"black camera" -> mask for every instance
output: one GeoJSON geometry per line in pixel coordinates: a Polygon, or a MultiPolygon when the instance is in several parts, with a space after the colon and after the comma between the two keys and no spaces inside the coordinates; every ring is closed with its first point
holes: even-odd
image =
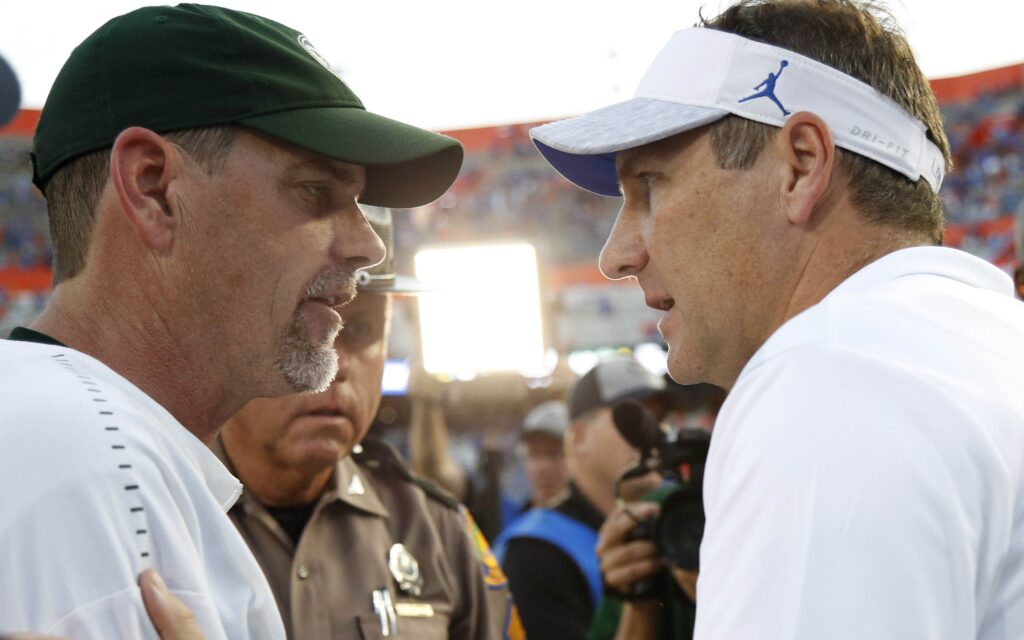
{"type": "MultiPolygon", "coordinates": [[[[694,428],[663,430],[653,415],[636,401],[624,401],[613,408],[613,420],[618,431],[641,455],[640,462],[620,476],[615,493],[623,481],[657,471],[667,483],[660,492],[663,496],[659,515],[650,521],[638,524],[628,536],[629,541],[644,538],[653,540],[659,555],[666,563],[678,568],[694,571],[699,569],[699,550],[704,531],[705,519],[702,495],[703,475],[710,442],[710,433],[694,428]]],[[[653,581],[641,581],[636,584],[627,597],[655,597],[653,581]]]]}

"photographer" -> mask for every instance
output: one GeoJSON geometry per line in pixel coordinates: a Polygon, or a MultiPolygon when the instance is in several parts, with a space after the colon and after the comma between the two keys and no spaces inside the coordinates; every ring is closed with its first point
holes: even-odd
{"type": "Polygon", "coordinates": [[[711,426],[725,393],[707,384],[688,387],[672,384],[673,390],[664,397],[672,404],[660,422],[645,407],[627,401],[616,406],[612,413],[616,427],[627,441],[641,453],[641,462],[621,475],[616,484],[617,504],[600,529],[597,547],[605,593],[587,636],[592,640],[660,638],[689,640],[693,636],[698,561],[696,555],[703,533],[702,483],[711,426]]]}
{"type": "MultiPolygon", "coordinates": [[[[620,504],[609,515],[600,529],[597,548],[601,570],[607,588],[618,593],[629,593],[637,583],[651,579],[663,593],[662,597],[624,599],[616,595],[606,595],[601,601],[588,635],[588,640],[619,639],[642,640],[650,638],[692,639],[695,611],[697,572],[671,567],[666,571],[665,563],[659,558],[654,541],[649,539],[629,539],[638,522],[650,522],[659,512],[659,503],[645,500],[620,504]]],[[[650,494],[644,498],[664,497],[650,494]]]]}
{"type": "Polygon", "coordinates": [[[595,553],[599,528],[616,506],[616,480],[622,471],[634,465],[638,458],[636,450],[620,435],[612,420],[612,406],[626,399],[655,404],[655,398],[665,390],[664,380],[646,370],[631,356],[618,356],[601,362],[577,382],[571,394],[569,430],[566,435],[566,446],[572,477],[567,497],[555,506],[532,509],[505,530],[495,543],[495,551],[503,565],[527,635],[532,640],[581,640],[585,638],[601,595],[601,579],[598,559],[595,553]]]}

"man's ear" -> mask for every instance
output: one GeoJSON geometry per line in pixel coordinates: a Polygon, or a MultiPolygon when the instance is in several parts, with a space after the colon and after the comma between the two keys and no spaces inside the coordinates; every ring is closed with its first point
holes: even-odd
{"type": "Polygon", "coordinates": [[[779,152],[783,174],[782,199],[785,204],[789,221],[794,224],[804,224],[808,222],[818,203],[823,200],[831,182],[836,152],[835,143],[828,125],[817,115],[807,112],[799,112],[790,116],[775,139],[779,152]]]}
{"type": "Polygon", "coordinates": [[[177,177],[182,169],[181,156],[176,147],[157,133],[141,127],[132,127],[123,131],[114,142],[111,154],[112,181],[123,213],[145,246],[155,251],[166,251],[172,246],[175,232],[180,224],[180,214],[168,199],[168,187],[172,180],[177,177]]]}

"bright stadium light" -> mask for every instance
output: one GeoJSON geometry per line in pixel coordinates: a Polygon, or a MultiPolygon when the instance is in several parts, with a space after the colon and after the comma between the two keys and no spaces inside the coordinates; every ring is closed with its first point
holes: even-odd
{"type": "Polygon", "coordinates": [[[536,252],[530,244],[453,246],[423,249],[415,257],[416,277],[423,281],[443,283],[443,290],[419,296],[419,304],[424,368],[431,373],[457,379],[468,379],[479,373],[503,371],[534,372],[544,367],[544,345],[536,252]]]}
{"type": "Polygon", "coordinates": [[[640,343],[631,349],[627,347],[606,347],[595,349],[581,350],[570,352],[567,357],[568,366],[572,372],[578,376],[582,376],[603,360],[619,355],[632,355],[645,369],[658,376],[665,375],[667,371],[667,355],[663,347],[656,343],[640,343]]]}
{"type": "Polygon", "coordinates": [[[652,373],[661,376],[667,374],[667,353],[660,344],[647,342],[634,346],[633,354],[643,367],[652,373]]]}
{"type": "Polygon", "coordinates": [[[601,357],[598,351],[592,350],[582,350],[573,352],[568,355],[568,365],[572,372],[578,376],[582,376],[589,371],[600,362],[601,357]]]}
{"type": "Polygon", "coordinates": [[[388,359],[385,364],[382,380],[382,395],[405,395],[408,391],[408,385],[410,374],[410,364],[406,361],[395,359],[388,359]]]}

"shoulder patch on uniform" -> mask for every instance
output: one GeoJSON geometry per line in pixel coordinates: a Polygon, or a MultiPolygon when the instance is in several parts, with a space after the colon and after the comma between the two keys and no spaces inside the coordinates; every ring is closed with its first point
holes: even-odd
{"type": "Polygon", "coordinates": [[[508,580],[497,559],[468,509],[460,505],[460,509],[463,515],[467,532],[472,542],[477,560],[486,586],[490,589],[501,589],[507,586],[508,580]]]}

